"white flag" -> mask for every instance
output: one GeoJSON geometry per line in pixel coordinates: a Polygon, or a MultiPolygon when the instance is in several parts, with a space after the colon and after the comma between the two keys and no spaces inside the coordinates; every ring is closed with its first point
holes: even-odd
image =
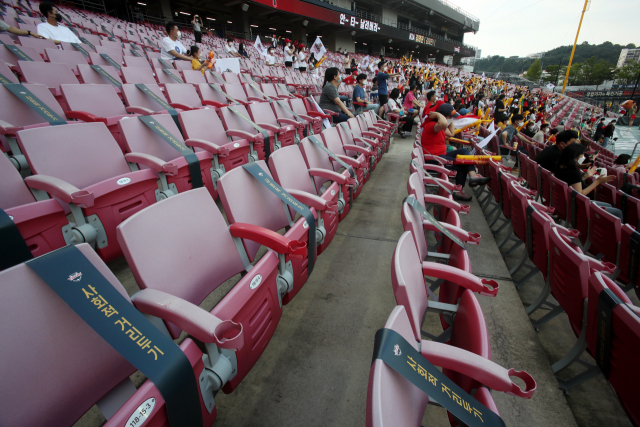
{"type": "Polygon", "coordinates": [[[323,57],[326,52],[326,50],[322,42],[322,39],[318,36],[310,49],[310,52],[314,54],[316,60],[318,61],[323,57]]]}
{"type": "Polygon", "coordinates": [[[483,148],[487,145],[496,134],[496,132],[492,129],[489,131],[492,132],[490,135],[485,138],[479,143],[478,144],[477,143],[478,147],[483,148]]]}
{"type": "Polygon", "coordinates": [[[267,51],[267,50],[261,42],[260,37],[261,36],[257,36],[254,46],[259,54],[262,56],[266,56],[268,52],[267,51]]]}
{"type": "Polygon", "coordinates": [[[500,72],[498,72],[495,77],[497,80],[498,76],[499,78],[500,72]]]}
{"type": "Polygon", "coordinates": [[[364,69],[368,68],[370,60],[369,56],[365,56],[367,57],[364,57],[361,63],[360,68],[364,69]]]}
{"type": "Polygon", "coordinates": [[[417,65],[418,69],[420,67],[420,63],[419,59],[416,60],[417,65]]]}
{"type": "Polygon", "coordinates": [[[375,73],[375,72],[377,68],[377,63],[374,61],[369,64],[369,68],[371,72],[375,73]]]}
{"type": "Polygon", "coordinates": [[[552,89],[556,86],[551,83],[550,82],[547,86],[547,88],[550,90],[554,90],[552,89]]]}
{"type": "Polygon", "coordinates": [[[488,129],[489,132],[493,133],[495,129],[495,125],[494,121],[492,121],[489,126],[488,129]]]}
{"type": "Polygon", "coordinates": [[[485,77],[485,72],[483,72],[482,74],[482,78],[484,81],[485,77]]]}

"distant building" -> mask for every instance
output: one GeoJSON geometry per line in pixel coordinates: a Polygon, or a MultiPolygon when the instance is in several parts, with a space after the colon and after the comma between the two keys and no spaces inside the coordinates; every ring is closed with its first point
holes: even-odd
{"type": "Polygon", "coordinates": [[[538,59],[544,57],[545,53],[546,52],[539,52],[541,53],[536,53],[528,55],[527,54],[527,58],[531,58],[538,59]]]}
{"type": "Polygon", "coordinates": [[[477,49],[476,52],[475,59],[480,59],[481,57],[481,49],[477,49]]]}
{"type": "Polygon", "coordinates": [[[633,49],[623,48],[621,51],[619,59],[617,65],[618,68],[621,68],[627,65],[630,65],[634,63],[640,62],[640,48],[633,49]]]}

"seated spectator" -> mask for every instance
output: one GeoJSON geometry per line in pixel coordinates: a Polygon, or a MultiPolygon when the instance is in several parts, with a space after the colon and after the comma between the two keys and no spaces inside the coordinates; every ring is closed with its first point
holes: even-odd
{"type": "Polygon", "coordinates": [[[44,2],[39,4],[39,10],[46,19],[46,22],[37,25],[37,33],[44,38],[54,41],[54,43],[59,44],[62,42],[77,43],[81,44],[82,43],[76,35],[67,27],[58,24],[63,18],[53,3],[44,2]]]}
{"type": "Polygon", "coordinates": [[[8,31],[9,32],[13,34],[24,36],[29,36],[37,38],[44,39],[43,35],[35,34],[31,33],[31,31],[19,29],[12,26],[11,26],[3,21],[0,21],[0,32],[8,31]]]}
{"type": "MultiPolygon", "coordinates": [[[[580,171],[579,166],[584,159],[584,154],[585,148],[580,144],[572,144],[563,150],[558,161],[554,175],[560,180],[579,193],[585,195],[589,195],[598,185],[612,181],[616,177],[612,176],[598,176],[591,185],[586,186],[583,180],[591,177],[597,173],[597,168],[594,166],[590,168],[584,174],[580,171]]],[[[609,203],[591,201],[594,203],[605,208],[606,211],[622,220],[622,211],[612,207],[609,203]]]]}
{"type": "Polygon", "coordinates": [[[187,54],[187,50],[179,40],[181,37],[181,33],[178,26],[175,22],[168,22],[165,27],[168,36],[163,39],[161,45],[161,59],[172,62],[177,59],[191,61],[193,58],[186,55],[187,54]]]}
{"type": "Polygon", "coordinates": [[[631,165],[629,163],[631,156],[628,154],[621,154],[615,159],[614,164],[614,168],[621,171],[627,173],[631,165]]]}
{"type": "Polygon", "coordinates": [[[244,43],[240,43],[238,49],[238,53],[241,57],[248,58],[250,57],[250,54],[245,50],[244,43]]]}
{"type": "Polygon", "coordinates": [[[602,147],[605,148],[607,147],[614,133],[616,121],[612,120],[606,127],[604,127],[602,135],[603,137],[602,147]]]}
{"type": "Polygon", "coordinates": [[[405,132],[411,134],[413,123],[413,116],[410,114],[406,114],[403,108],[399,105],[398,99],[400,92],[398,88],[394,88],[389,95],[388,106],[388,111],[401,115],[399,120],[404,123],[399,130],[398,133],[401,138],[406,138],[405,132]]]}
{"type": "MultiPolygon", "coordinates": [[[[519,159],[518,152],[522,152],[526,155],[528,155],[528,151],[523,149],[522,145],[516,146],[517,142],[514,138],[516,138],[523,143],[527,142],[526,139],[521,137],[516,127],[523,127],[522,116],[519,114],[515,114],[512,118],[512,120],[510,124],[504,128],[500,136],[501,141],[503,146],[516,147],[515,152],[515,167],[512,171],[517,171],[519,164],[519,159]]],[[[508,154],[511,152],[504,148],[500,149],[502,155],[508,154]]]]}
{"type": "Polygon", "coordinates": [[[354,106],[356,113],[358,113],[370,110],[377,112],[380,105],[366,101],[366,97],[364,89],[364,85],[367,78],[366,74],[363,73],[358,75],[356,79],[357,84],[354,89],[353,94],[353,98],[354,106]],[[367,104],[366,106],[356,105],[356,103],[362,103],[367,104]]]}
{"type": "Polygon", "coordinates": [[[200,49],[197,45],[193,45],[190,49],[190,55],[192,58],[191,63],[192,61],[192,70],[196,71],[200,71],[204,77],[205,70],[208,66],[210,62],[208,58],[201,57],[200,53],[200,49]],[[199,61],[203,61],[202,63],[199,61]]]}
{"type": "Polygon", "coordinates": [[[378,92],[377,77],[374,77],[372,81],[372,87],[370,93],[370,97],[373,101],[377,101],[378,97],[378,92]]]}
{"type": "MultiPolygon", "coordinates": [[[[465,149],[460,149],[447,152],[446,143],[446,138],[454,136],[454,125],[451,115],[454,110],[452,105],[448,103],[444,103],[439,106],[437,111],[430,112],[424,125],[421,139],[421,143],[424,154],[428,154],[441,157],[445,159],[453,161],[458,154],[463,155],[469,155],[469,151],[465,149]]],[[[456,184],[464,187],[468,174],[469,178],[469,185],[473,187],[490,182],[490,177],[478,177],[474,165],[455,165],[451,164],[444,167],[457,171],[456,184]]],[[[455,192],[454,190],[453,195],[454,199],[464,201],[470,201],[471,197],[462,192],[455,192]]],[[[436,164],[436,161],[427,161],[427,163],[436,164]]]]}
{"type": "Polygon", "coordinates": [[[338,116],[333,116],[333,123],[340,123],[354,117],[354,116],[347,108],[341,99],[337,89],[342,81],[338,68],[333,67],[326,70],[323,84],[323,88],[320,96],[319,105],[323,110],[327,110],[338,113],[338,116]]]}
{"type": "Polygon", "coordinates": [[[535,131],[535,123],[531,121],[529,121],[521,131],[521,133],[522,133],[532,139],[536,132],[535,131]]]}
{"type": "Polygon", "coordinates": [[[403,106],[405,110],[412,116],[413,120],[418,114],[422,105],[416,98],[417,90],[417,86],[414,84],[410,84],[409,90],[405,96],[403,106]]]}
{"type": "Polygon", "coordinates": [[[539,144],[544,144],[545,140],[545,136],[548,132],[549,126],[547,123],[545,123],[541,125],[539,131],[534,134],[532,138],[537,142],[541,143],[539,144]]]}
{"type": "Polygon", "coordinates": [[[555,144],[556,142],[556,136],[558,133],[558,129],[556,128],[554,128],[549,131],[550,138],[549,136],[549,141],[551,144],[555,144]]]}
{"type": "Polygon", "coordinates": [[[268,48],[267,56],[266,54],[265,58],[265,62],[267,66],[276,66],[275,50],[273,46],[272,46],[268,48]]]}
{"type": "Polygon", "coordinates": [[[555,172],[556,165],[563,150],[568,146],[577,141],[578,136],[575,131],[564,131],[559,133],[555,144],[547,147],[535,157],[535,161],[541,167],[551,172],[555,172]]]}
{"type": "Polygon", "coordinates": [[[228,38],[227,43],[224,47],[226,53],[232,57],[236,57],[241,58],[242,56],[236,49],[233,44],[233,40],[228,38]]]}

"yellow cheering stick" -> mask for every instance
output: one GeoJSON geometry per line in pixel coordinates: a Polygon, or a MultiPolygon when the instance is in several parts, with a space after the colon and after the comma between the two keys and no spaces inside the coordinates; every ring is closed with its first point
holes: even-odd
{"type": "Polygon", "coordinates": [[[498,162],[501,161],[502,156],[477,155],[458,155],[457,154],[456,159],[465,160],[473,160],[486,161],[493,160],[498,162]]]}
{"type": "Polygon", "coordinates": [[[324,56],[316,63],[315,68],[319,68],[320,65],[325,61],[327,57],[325,56],[324,56]]]}
{"type": "Polygon", "coordinates": [[[479,125],[482,121],[480,120],[478,120],[474,122],[459,129],[455,129],[454,134],[457,134],[465,130],[473,127],[479,125]]]}
{"type": "Polygon", "coordinates": [[[637,167],[640,163],[640,156],[638,156],[635,160],[631,167],[630,166],[629,173],[634,173],[637,167]]]}
{"type": "Polygon", "coordinates": [[[467,145],[471,144],[471,142],[466,140],[459,139],[457,138],[449,137],[449,141],[451,141],[462,144],[466,144],[467,145]]]}

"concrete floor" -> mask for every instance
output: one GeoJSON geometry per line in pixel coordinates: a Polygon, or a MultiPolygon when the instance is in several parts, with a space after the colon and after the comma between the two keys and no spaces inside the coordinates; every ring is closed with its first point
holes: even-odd
{"type": "MultiPolygon", "coordinates": [[[[215,427],[307,426],[362,426],[365,422],[367,384],[375,331],[382,327],[395,304],[391,283],[391,259],[397,240],[403,232],[400,217],[401,202],[407,193],[408,167],[413,140],[395,138],[346,219],[340,224],[337,235],[329,247],[319,258],[312,276],[303,289],[285,309],[276,333],[259,361],[238,388],[230,396],[220,393],[216,398],[218,414],[215,427]]],[[[514,287],[506,264],[501,255],[474,196],[470,215],[461,217],[463,229],[482,233],[480,246],[468,246],[473,271],[477,276],[497,279],[501,288],[496,298],[478,296],[490,335],[493,360],[507,368],[527,371],[537,380],[538,388],[532,399],[526,400],[494,391],[493,398],[507,426],[571,426],[630,425],[613,392],[602,377],[594,379],[565,396],[559,389],[550,367],[575,340],[566,320],[560,316],[538,333],[534,332],[525,313],[523,301],[530,301],[542,284],[533,280],[519,292],[514,287]]],[[[110,267],[132,295],[138,289],[124,259],[111,263],[110,267]]],[[[429,405],[422,425],[440,427],[449,426],[445,409],[429,405]]],[[[211,309],[235,284],[240,277],[233,277],[202,303],[202,308],[211,309]]],[[[75,426],[100,426],[105,420],[94,407],[75,426]]],[[[425,328],[440,327],[434,316],[427,319],[425,328]]],[[[133,379],[138,386],[144,379],[138,372],[133,379]]]]}

